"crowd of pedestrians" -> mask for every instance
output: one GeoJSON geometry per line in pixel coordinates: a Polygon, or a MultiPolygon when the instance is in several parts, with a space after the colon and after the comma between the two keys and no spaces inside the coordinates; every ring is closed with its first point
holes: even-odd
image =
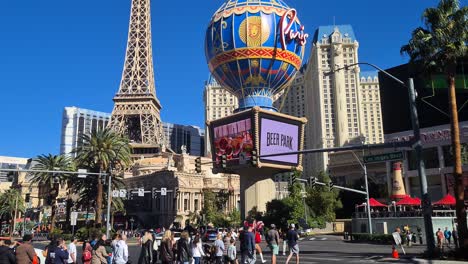
{"type": "Polygon", "coordinates": [[[443,231],[439,228],[435,235],[436,235],[437,243],[438,248],[442,251],[443,251],[444,247],[452,247],[452,244],[457,250],[459,246],[458,233],[457,229],[454,227],[451,232],[448,227],[445,227],[445,230],[443,231]]]}
{"type": "MultiPolygon", "coordinates": [[[[219,264],[252,264],[257,262],[257,256],[262,263],[266,263],[268,256],[264,256],[260,244],[264,238],[271,252],[271,263],[276,264],[277,256],[280,252],[281,239],[285,244],[282,255],[286,255],[286,246],[290,249],[286,262],[287,264],[295,255],[296,263],[299,263],[299,248],[297,242],[299,237],[292,223],[288,231],[280,232],[273,223],[265,234],[264,225],[262,221],[245,221],[243,227],[238,229],[220,229],[213,243],[202,243],[202,237],[207,237],[205,233],[208,230],[187,229],[181,233],[178,241],[175,236],[176,232],[169,230],[163,230],[163,235],[160,242],[156,240],[156,232],[151,229],[137,235],[140,247],[139,256],[132,256],[136,259],[138,264],[152,264],[156,263],[169,264],[198,264],[202,263],[219,264]],[[237,250],[236,245],[240,246],[240,251],[237,250]]],[[[86,264],[131,264],[126,232],[118,232],[111,239],[104,235],[85,241],[79,246],[77,238],[72,237],[68,244],[61,238],[52,239],[40,253],[45,260],[45,264],[81,263],[86,264]],[[81,246],[81,253],[76,249],[81,246]]],[[[0,264],[7,264],[22,263],[29,264],[39,264],[39,259],[31,243],[32,235],[25,235],[20,245],[13,245],[9,240],[0,242],[0,264]]]]}

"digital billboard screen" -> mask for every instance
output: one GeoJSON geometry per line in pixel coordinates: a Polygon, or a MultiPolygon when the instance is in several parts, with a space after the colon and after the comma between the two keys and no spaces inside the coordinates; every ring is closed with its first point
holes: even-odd
{"type": "Polygon", "coordinates": [[[240,153],[244,152],[248,158],[251,156],[251,152],[254,148],[253,135],[252,120],[250,117],[246,118],[245,116],[238,120],[229,122],[229,121],[223,124],[214,124],[213,129],[213,155],[217,165],[220,164],[222,156],[226,155],[228,163],[232,165],[239,164],[239,157],[240,153]]]}
{"type": "MultiPolygon", "coordinates": [[[[260,117],[260,151],[259,149],[260,156],[265,155],[290,152],[298,151],[300,147],[301,123],[272,116],[260,117]]],[[[291,155],[287,155],[268,157],[266,157],[259,159],[263,162],[271,162],[289,165],[298,165],[299,161],[299,154],[293,154],[291,155]]]]}

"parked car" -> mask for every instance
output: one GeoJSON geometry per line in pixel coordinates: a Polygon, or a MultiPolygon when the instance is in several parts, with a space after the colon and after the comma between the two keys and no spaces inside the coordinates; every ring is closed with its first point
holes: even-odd
{"type": "MultiPolygon", "coordinates": [[[[162,238],[164,234],[164,232],[161,232],[155,235],[155,240],[159,247],[161,244],[162,238]]],[[[174,235],[174,240],[177,241],[179,240],[181,236],[181,232],[173,231],[174,235]]]]}
{"type": "Polygon", "coordinates": [[[203,237],[204,242],[212,242],[216,240],[218,234],[218,230],[212,229],[205,231],[204,239],[203,237]]]}

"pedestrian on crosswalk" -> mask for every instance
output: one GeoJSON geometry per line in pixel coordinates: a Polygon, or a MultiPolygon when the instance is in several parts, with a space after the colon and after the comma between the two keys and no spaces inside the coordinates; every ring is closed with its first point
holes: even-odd
{"type": "Polygon", "coordinates": [[[296,264],[299,264],[299,247],[297,242],[299,238],[299,236],[295,229],[295,225],[294,224],[290,224],[290,229],[287,234],[287,239],[290,250],[289,256],[287,257],[286,264],[288,264],[290,260],[295,253],[296,256],[296,264]]]}
{"type": "Polygon", "coordinates": [[[279,234],[277,230],[275,224],[271,224],[271,228],[268,232],[266,238],[266,240],[272,252],[272,264],[276,264],[276,256],[278,255],[279,251],[279,234]]]}

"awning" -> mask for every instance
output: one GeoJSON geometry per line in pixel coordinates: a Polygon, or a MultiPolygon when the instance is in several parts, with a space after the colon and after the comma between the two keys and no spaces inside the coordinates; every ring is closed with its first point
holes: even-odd
{"type": "MultiPolygon", "coordinates": [[[[381,203],[375,199],[373,198],[371,198],[369,199],[370,207],[387,207],[387,205],[381,203]]],[[[356,207],[361,207],[365,206],[365,203],[361,204],[356,207]]]]}
{"type": "Polygon", "coordinates": [[[421,200],[418,198],[412,198],[409,196],[407,196],[396,203],[397,206],[401,206],[399,205],[406,206],[420,206],[421,204],[421,200]]]}
{"type": "Polygon", "coordinates": [[[440,200],[436,202],[433,203],[433,205],[454,205],[456,204],[456,200],[455,199],[452,195],[448,194],[440,200]]]}

